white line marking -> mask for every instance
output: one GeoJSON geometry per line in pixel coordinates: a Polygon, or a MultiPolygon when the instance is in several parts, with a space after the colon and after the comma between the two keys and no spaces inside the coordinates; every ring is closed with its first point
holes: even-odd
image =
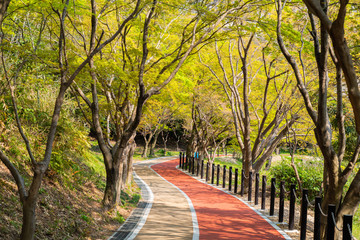
{"type": "MultiPolygon", "coordinates": [[[[140,181],[145,187],[145,188],[149,195],[149,199],[144,211],[139,221],[136,226],[131,232],[131,234],[127,236],[124,240],[131,240],[135,238],[136,236],[140,231],[144,225],[146,221],[152,207],[153,201],[154,201],[154,197],[153,193],[150,188],[134,171],[133,174],[135,181],[140,181]]],[[[110,239],[114,238],[114,235],[121,230],[122,226],[124,226],[127,221],[127,219],[124,224],[107,240],[112,240],[110,239]]],[[[128,220],[130,218],[129,216],[128,220]]]]}

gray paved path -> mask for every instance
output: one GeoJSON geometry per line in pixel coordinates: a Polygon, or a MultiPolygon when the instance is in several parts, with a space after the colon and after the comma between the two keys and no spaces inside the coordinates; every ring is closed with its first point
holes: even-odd
{"type": "Polygon", "coordinates": [[[135,177],[137,184],[142,188],[142,199],[139,206],[122,226],[109,240],[132,239],[140,240],[169,239],[193,239],[193,221],[188,201],[180,191],[161,177],[150,168],[151,165],[173,159],[173,156],[168,158],[162,158],[149,161],[139,162],[134,166],[136,174],[141,180],[135,177]]]}

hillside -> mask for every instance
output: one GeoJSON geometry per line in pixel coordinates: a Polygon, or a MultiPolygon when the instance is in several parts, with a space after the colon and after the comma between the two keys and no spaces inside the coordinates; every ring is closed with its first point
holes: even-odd
{"type": "MultiPolygon", "coordinates": [[[[89,151],[89,155],[87,159],[81,158],[73,163],[72,169],[62,174],[50,169],[47,173],[41,188],[37,212],[36,239],[107,239],[120,225],[129,215],[139,199],[138,190],[136,186],[132,186],[127,192],[122,194],[123,206],[118,208],[113,211],[104,211],[101,205],[105,183],[104,167],[101,159],[101,155],[97,152],[89,151]]],[[[18,239],[20,233],[22,222],[22,215],[21,206],[15,184],[7,168],[1,162],[0,167],[0,239],[18,239]]]]}

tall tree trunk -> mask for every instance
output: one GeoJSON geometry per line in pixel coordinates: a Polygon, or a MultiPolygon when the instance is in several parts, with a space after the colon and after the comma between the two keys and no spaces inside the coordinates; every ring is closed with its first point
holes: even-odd
{"type": "Polygon", "coordinates": [[[23,222],[21,234],[20,240],[30,240],[34,239],[36,223],[36,213],[35,211],[38,200],[39,192],[45,170],[38,169],[38,167],[37,166],[35,170],[34,177],[32,183],[30,187],[28,196],[23,200],[23,222]]]}
{"type": "Polygon", "coordinates": [[[337,226],[343,226],[343,229],[344,228],[348,227],[343,225],[343,220],[342,216],[346,214],[349,215],[354,215],[360,204],[360,170],[359,170],[356,175],[349,188],[348,192],[347,192],[343,202],[337,214],[337,226]]]}
{"type": "Polygon", "coordinates": [[[123,163],[120,159],[116,162],[118,163],[113,165],[109,167],[108,165],[106,168],[106,184],[104,196],[103,201],[103,206],[107,209],[111,209],[115,206],[121,203],[121,197],[120,199],[121,194],[122,174],[122,167],[123,163]]]}
{"type": "MultiPolygon", "coordinates": [[[[122,186],[121,188],[123,191],[130,182],[131,181],[132,167],[133,156],[136,145],[136,144],[133,138],[132,138],[129,143],[126,152],[127,152],[126,157],[126,161],[124,161],[123,169],[123,173],[122,178],[123,176],[122,182],[122,186]]],[[[135,138],[135,133],[134,136],[135,138]]]]}
{"type": "MultiPolygon", "coordinates": [[[[5,15],[7,11],[8,5],[9,7],[10,0],[1,0],[0,3],[0,28],[1,30],[2,23],[5,15]]],[[[1,31],[0,33],[1,35],[1,31]]]]}
{"type": "MultiPolygon", "coordinates": [[[[242,69],[244,82],[243,85],[243,100],[244,114],[243,121],[244,125],[243,138],[244,147],[242,150],[243,157],[243,161],[242,166],[245,172],[245,177],[248,178],[249,174],[252,170],[252,161],[251,140],[250,136],[251,132],[250,120],[249,103],[250,105],[249,98],[249,89],[250,85],[248,77],[247,66],[247,58],[246,58],[250,45],[252,41],[252,38],[249,40],[248,47],[243,49],[245,53],[245,57],[241,56],[241,59],[243,64],[242,69]]],[[[245,181],[244,188],[247,190],[244,192],[247,192],[248,186],[248,181],[245,181]]]]}
{"type": "Polygon", "coordinates": [[[143,149],[142,157],[145,158],[147,158],[148,155],[147,155],[149,143],[149,141],[145,141],[145,143],[143,149]]]}
{"type": "Polygon", "coordinates": [[[35,217],[35,211],[37,200],[33,199],[32,200],[28,199],[23,203],[23,222],[21,234],[21,240],[32,240],[34,239],[35,229],[36,218],[35,217]]]}
{"type": "Polygon", "coordinates": [[[127,173],[127,178],[125,182],[127,183],[125,184],[129,184],[131,182],[133,170],[133,156],[136,146],[136,144],[134,140],[133,143],[131,145],[130,151],[128,155],[127,173]]]}
{"type": "Polygon", "coordinates": [[[128,182],[128,179],[131,179],[132,167],[132,157],[136,145],[134,139],[135,135],[134,133],[127,142],[125,146],[118,146],[119,149],[116,149],[117,145],[113,149],[114,153],[111,160],[112,164],[105,164],[106,172],[107,173],[106,180],[106,184],[104,196],[103,200],[103,204],[105,208],[110,209],[117,205],[121,204],[121,192],[125,187],[128,182]]]}
{"type": "Polygon", "coordinates": [[[149,145],[153,137],[154,133],[150,131],[150,133],[148,134],[143,133],[144,143],[145,143],[143,149],[142,157],[146,158],[149,155],[147,154],[148,152],[149,145]]]}
{"type": "MultiPolygon", "coordinates": [[[[242,168],[245,172],[244,191],[246,193],[248,192],[249,180],[248,178],[249,176],[250,171],[252,171],[251,154],[251,149],[246,149],[242,150],[243,157],[242,160],[242,168]]],[[[244,142],[245,146],[247,145],[245,140],[244,142]]]]}

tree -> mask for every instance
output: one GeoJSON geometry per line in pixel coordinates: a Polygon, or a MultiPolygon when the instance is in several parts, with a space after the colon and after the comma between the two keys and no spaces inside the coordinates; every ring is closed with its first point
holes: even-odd
{"type": "Polygon", "coordinates": [[[6,14],[8,6],[9,6],[11,0],[1,0],[0,3],[0,28],[1,28],[3,20],[6,14]]]}
{"type": "MultiPolygon", "coordinates": [[[[157,94],[172,80],[191,53],[200,45],[208,40],[217,31],[225,17],[235,11],[242,8],[246,4],[233,6],[221,1],[217,2],[217,8],[211,8],[216,13],[208,15],[205,10],[207,6],[202,3],[191,5],[179,1],[177,11],[170,16],[167,8],[172,6],[154,1],[144,6],[144,12],[137,25],[127,25],[121,36],[121,56],[122,68],[118,73],[114,71],[112,76],[108,75],[101,80],[94,64],[90,62],[91,90],[92,102],[86,97],[86,92],[82,90],[79,83],[76,90],[91,111],[92,116],[90,122],[103,155],[106,169],[107,179],[103,203],[106,208],[111,208],[120,203],[121,188],[126,184],[122,181],[123,166],[129,157],[129,149],[142,116],[144,106],[150,97],[157,94]],[[116,130],[113,145],[108,140],[109,134],[105,134],[101,122],[103,112],[114,124],[116,130]],[[98,91],[99,86],[106,99],[109,110],[105,111],[100,106],[98,91]],[[163,36],[167,34],[172,24],[176,24],[176,33],[172,33],[173,42],[165,42],[163,36]],[[184,15],[183,9],[191,10],[195,7],[195,11],[190,11],[190,15],[184,15]],[[160,34],[152,34],[157,25],[160,30],[160,34]],[[129,34],[136,38],[130,40],[129,34]],[[124,81],[121,77],[124,77],[130,81],[124,81]],[[176,21],[175,15],[181,18],[176,21]],[[117,75],[121,71],[122,76],[117,75]],[[183,25],[185,20],[187,24],[183,25]],[[141,23],[143,27],[139,28],[141,23]]],[[[95,16],[92,21],[97,21],[95,16]]]]}
{"type": "Polygon", "coordinates": [[[276,79],[285,76],[286,72],[276,73],[276,59],[271,60],[268,64],[265,54],[266,48],[263,48],[262,55],[262,64],[255,70],[249,72],[249,63],[255,64],[256,60],[249,58],[251,47],[254,41],[256,41],[254,33],[247,37],[245,32],[239,31],[236,45],[232,40],[227,42],[228,50],[228,59],[224,59],[224,55],[216,42],[215,48],[217,59],[217,66],[205,65],[217,80],[221,86],[227,97],[228,102],[231,107],[236,137],[242,153],[243,166],[246,176],[253,170],[257,173],[272,154],[278,144],[285,136],[298,117],[295,110],[295,104],[291,102],[296,89],[291,89],[291,85],[287,77],[281,80],[282,84],[276,79]],[[258,80],[258,85],[263,86],[255,93],[252,87],[256,78],[260,79],[258,73],[262,67],[264,71],[264,80],[258,80]],[[255,99],[259,94],[263,96],[261,102],[255,99]],[[233,49],[235,45],[237,47],[235,55],[233,49]],[[289,112],[293,115],[288,119],[289,112]],[[252,93],[256,97],[250,97],[252,93]],[[264,86],[261,82],[265,82],[264,86]]]}
{"type": "Polygon", "coordinates": [[[198,151],[200,160],[207,158],[212,163],[215,158],[215,154],[210,154],[215,152],[223,142],[232,137],[233,125],[233,121],[230,110],[222,94],[219,90],[217,85],[210,77],[207,81],[206,72],[205,70],[199,77],[197,86],[195,86],[192,107],[192,118],[187,120],[189,121],[188,125],[191,125],[193,129],[193,137],[192,139],[193,143],[188,144],[193,147],[192,152],[193,153],[198,151]]]}
{"type": "Polygon", "coordinates": [[[154,156],[154,148],[156,144],[158,136],[163,130],[166,124],[170,121],[173,114],[173,110],[171,109],[173,106],[172,102],[165,98],[159,99],[151,98],[148,103],[144,109],[144,114],[142,118],[139,126],[139,130],[138,130],[143,137],[145,142],[143,150],[142,157],[147,157],[149,148],[150,146],[150,156],[154,156]]]}
{"type": "MultiPolygon", "coordinates": [[[[57,5],[56,7],[52,6],[52,11],[56,14],[51,18],[55,19],[60,28],[55,41],[58,43],[58,74],[59,90],[54,105],[54,110],[52,115],[45,148],[43,155],[33,152],[32,147],[26,134],[23,129],[19,115],[16,95],[18,74],[28,62],[29,57],[35,55],[39,54],[39,46],[42,42],[46,24],[50,15],[40,14],[41,23],[37,29],[38,35],[30,56],[25,57],[19,65],[15,72],[11,75],[5,64],[4,49],[2,47],[2,65],[11,98],[14,113],[18,130],[25,144],[31,164],[33,175],[29,189],[26,188],[23,178],[14,164],[7,156],[5,152],[0,149],[0,159],[10,171],[17,185],[21,203],[23,206],[23,223],[21,233],[21,239],[34,239],[35,227],[35,211],[42,181],[51,161],[52,151],[55,140],[61,109],[65,99],[65,94],[67,90],[81,71],[91,60],[95,54],[99,52],[108,44],[117,37],[126,23],[134,17],[138,9],[138,4],[134,11],[124,20],[124,24],[119,27],[119,31],[101,44],[102,37],[100,37],[91,50],[76,66],[70,66],[67,49],[67,32],[66,17],[70,14],[68,9],[76,6],[70,6],[69,0],[62,3],[57,5]],[[42,159],[38,161],[37,156],[39,159],[41,155],[42,159]]],[[[47,40],[53,37],[49,37],[56,29],[51,29],[48,33],[47,40]]],[[[46,9],[36,9],[36,13],[44,11],[46,9]]],[[[51,6],[46,3],[42,7],[47,6],[51,6]]],[[[1,41],[3,43],[3,33],[1,41]]],[[[93,29],[96,26],[92,25],[93,29]]]]}
{"type": "MultiPolygon", "coordinates": [[[[346,140],[347,136],[344,125],[344,104],[343,97],[345,88],[341,83],[343,71],[347,86],[347,92],[349,96],[355,120],[357,132],[359,133],[359,89],[357,84],[355,71],[349,51],[344,36],[344,25],[348,1],[340,1],[337,18],[334,22],[330,21],[328,15],[328,1],[304,1],[309,12],[310,32],[313,42],[313,50],[317,66],[318,82],[318,91],[316,94],[317,111],[313,106],[313,102],[306,84],[307,78],[302,49],[300,49],[299,60],[302,65],[299,66],[295,57],[289,52],[288,48],[285,44],[282,34],[282,13],[285,7],[285,2],[281,1],[276,1],[277,17],[277,41],[284,56],[292,68],[296,78],[299,90],[302,95],[307,111],[316,127],[314,131],[318,144],[324,158],[324,173],[323,180],[326,187],[322,204],[322,208],[327,211],[327,204],[336,204],[337,208],[336,215],[337,224],[341,225],[343,214],[354,214],[360,203],[360,170],[356,173],[355,177],[351,183],[348,191],[343,195],[344,187],[354,169],[357,162],[360,151],[360,140],[352,150],[351,146],[346,144],[346,140]],[[331,99],[336,102],[337,135],[331,123],[329,116],[330,114],[328,104],[330,100],[329,96],[332,92],[331,86],[335,86],[335,97],[331,99]],[[344,158],[344,154],[347,149],[353,152],[352,157],[345,166],[341,168],[344,158]],[[335,74],[329,74],[329,65],[333,62],[335,74]],[[337,152],[335,149],[333,138],[335,135],[338,139],[337,152]],[[314,15],[319,18],[318,25],[315,20],[314,15]],[[331,49],[330,37],[332,41],[332,47],[331,49]]],[[[325,238],[326,221],[322,217],[322,238],[325,238]]],[[[301,41],[304,42],[302,32],[301,41]]]]}

